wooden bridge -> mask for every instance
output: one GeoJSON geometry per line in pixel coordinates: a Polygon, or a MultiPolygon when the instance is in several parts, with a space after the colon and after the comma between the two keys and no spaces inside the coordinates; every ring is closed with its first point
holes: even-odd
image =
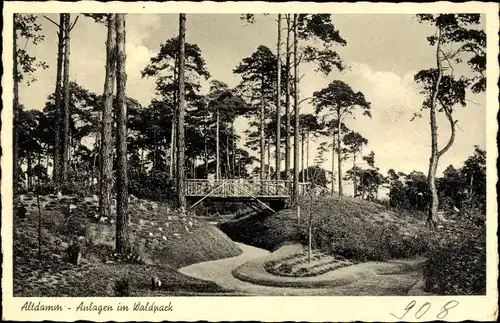
{"type": "MultiPolygon", "coordinates": [[[[197,201],[191,207],[195,206],[206,199],[222,201],[234,201],[238,202],[253,201],[274,212],[274,210],[263,202],[275,203],[283,203],[288,199],[292,197],[293,191],[293,182],[285,180],[270,180],[248,179],[222,179],[218,180],[200,179],[186,179],[186,198],[197,201]]],[[[310,183],[299,183],[298,192],[299,196],[304,195],[310,183]]]]}

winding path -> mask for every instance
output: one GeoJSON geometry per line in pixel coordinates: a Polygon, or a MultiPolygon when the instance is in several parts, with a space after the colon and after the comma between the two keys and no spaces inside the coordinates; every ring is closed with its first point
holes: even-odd
{"type": "MultiPolygon", "coordinates": [[[[412,294],[423,295],[420,291],[412,289],[421,279],[421,270],[406,271],[399,273],[395,269],[400,266],[401,262],[370,262],[348,267],[341,272],[344,277],[351,273],[353,277],[361,271],[365,271],[369,273],[361,279],[353,279],[349,282],[339,286],[324,288],[307,288],[279,287],[259,285],[237,279],[233,276],[232,272],[235,268],[252,261],[262,260],[270,255],[269,251],[243,244],[237,243],[243,252],[239,256],[194,264],[180,269],[181,273],[195,278],[212,281],[226,289],[250,295],[267,296],[289,296],[293,295],[302,296],[397,296],[407,295],[412,290],[412,294]]],[[[333,278],[335,277],[335,270],[328,274],[333,278]]]]}

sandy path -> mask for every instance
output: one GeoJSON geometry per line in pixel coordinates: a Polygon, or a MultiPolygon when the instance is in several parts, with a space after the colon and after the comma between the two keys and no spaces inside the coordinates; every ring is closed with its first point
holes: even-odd
{"type": "MultiPolygon", "coordinates": [[[[407,295],[409,290],[418,282],[422,274],[418,271],[412,271],[399,274],[374,274],[344,285],[327,288],[302,288],[282,287],[264,286],[242,281],[236,278],[232,274],[232,270],[237,267],[249,261],[268,256],[269,252],[265,250],[247,245],[238,243],[238,246],[242,249],[243,253],[236,257],[222,259],[195,264],[179,269],[180,272],[186,275],[200,279],[213,281],[224,288],[251,295],[282,296],[290,295],[311,296],[315,295],[348,296],[360,296],[407,295]]],[[[379,266],[376,264],[365,263],[363,265],[366,270],[370,270],[370,266],[379,266]]],[[[388,262],[385,267],[392,266],[388,262]]],[[[398,264],[392,264],[396,267],[398,264]]]]}

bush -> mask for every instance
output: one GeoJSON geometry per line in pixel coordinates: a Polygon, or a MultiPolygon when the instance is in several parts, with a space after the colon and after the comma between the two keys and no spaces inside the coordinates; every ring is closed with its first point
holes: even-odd
{"type": "Polygon", "coordinates": [[[155,171],[150,173],[135,171],[131,171],[129,175],[129,193],[139,198],[162,202],[171,202],[175,195],[175,183],[173,179],[169,177],[169,173],[155,171]]]}
{"type": "Polygon", "coordinates": [[[88,234],[88,221],[79,216],[74,216],[74,217],[67,219],[64,225],[60,226],[59,230],[62,235],[69,236],[74,236],[78,237],[81,236],[86,237],[88,234]]]}
{"type": "Polygon", "coordinates": [[[68,171],[68,180],[62,183],[60,188],[62,193],[66,195],[73,195],[79,197],[83,197],[90,196],[97,193],[97,186],[91,185],[90,182],[90,173],[84,168],[80,169],[76,169],[70,168],[68,171]]]}
{"type": "Polygon", "coordinates": [[[42,183],[39,185],[35,187],[35,192],[39,194],[40,195],[46,195],[55,194],[56,192],[56,187],[54,183],[55,182],[50,181],[48,182],[42,183]]]}
{"type": "Polygon", "coordinates": [[[459,222],[446,228],[446,231],[438,231],[429,237],[431,242],[431,247],[427,264],[424,270],[424,276],[425,288],[432,293],[442,295],[484,295],[486,292],[486,225],[475,225],[470,221],[464,219],[459,222]]]}

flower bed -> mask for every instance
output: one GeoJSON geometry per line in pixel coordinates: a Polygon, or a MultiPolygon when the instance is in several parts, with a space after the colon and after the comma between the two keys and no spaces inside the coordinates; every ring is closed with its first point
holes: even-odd
{"type": "Polygon", "coordinates": [[[309,277],[321,275],[333,270],[352,265],[354,263],[340,256],[334,256],[325,254],[318,251],[313,251],[310,263],[309,261],[307,252],[296,253],[286,257],[276,260],[270,260],[266,262],[264,266],[266,271],[274,275],[289,277],[309,277]]]}

